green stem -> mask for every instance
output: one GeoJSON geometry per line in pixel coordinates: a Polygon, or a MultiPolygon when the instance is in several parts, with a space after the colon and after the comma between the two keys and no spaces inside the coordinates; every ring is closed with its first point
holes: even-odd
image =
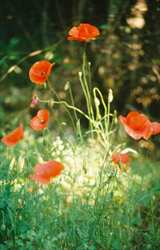
{"type": "MultiPolygon", "coordinates": [[[[56,92],[52,86],[50,81],[48,79],[47,84],[48,82],[48,86],[50,90],[53,94],[54,96],[55,94],[56,99],[57,97],[58,102],[62,102],[61,101],[59,97],[56,92]]],[[[72,116],[68,110],[67,108],[66,111],[67,112],[70,119],[72,123],[74,129],[76,132],[76,127],[74,123],[74,121],[72,117],[72,116]]],[[[56,101],[52,101],[55,103],[56,103],[56,101]]]]}
{"type": "MultiPolygon", "coordinates": [[[[53,104],[57,104],[61,105],[62,104],[68,108],[76,111],[82,115],[88,120],[93,123],[95,122],[93,121],[92,121],[90,117],[87,115],[81,110],[80,109],[69,104],[65,101],[53,101],[53,104]]],[[[44,103],[48,103],[51,101],[49,100],[45,100],[39,99],[39,101],[44,103]]]]}
{"type": "MultiPolygon", "coordinates": [[[[91,80],[89,73],[90,75],[90,71],[89,67],[91,66],[88,65],[87,58],[85,50],[84,49],[83,55],[82,72],[83,73],[79,75],[79,77],[82,88],[86,101],[87,105],[87,109],[89,117],[91,117],[92,120],[94,120],[94,115],[92,103],[91,94],[89,89],[89,85],[91,80]]],[[[94,124],[90,123],[90,128],[91,130],[92,131],[93,131],[93,125],[94,124]]],[[[92,132],[91,133],[91,134],[93,138],[93,132],[92,132]]]]}
{"type": "MultiPolygon", "coordinates": [[[[72,105],[73,106],[75,107],[75,104],[72,91],[70,84],[69,82],[69,92],[72,105]]],[[[74,109],[74,113],[76,122],[78,122],[78,120],[79,120],[76,112],[74,109]]]]}

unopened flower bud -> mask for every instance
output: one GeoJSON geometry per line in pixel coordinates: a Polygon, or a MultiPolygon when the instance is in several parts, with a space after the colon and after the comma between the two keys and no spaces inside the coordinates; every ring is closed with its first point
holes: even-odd
{"type": "Polygon", "coordinates": [[[108,96],[108,101],[110,104],[113,100],[113,93],[112,89],[109,89],[108,96]]]}
{"type": "Polygon", "coordinates": [[[96,97],[95,96],[94,101],[96,106],[99,106],[100,104],[100,102],[98,98],[96,97]]]}
{"type": "Polygon", "coordinates": [[[80,72],[82,71],[78,72],[80,79],[82,76],[82,72],[80,72]]]}
{"type": "Polygon", "coordinates": [[[34,95],[33,94],[32,100],[30,106],[32,108],[33,108],[38,105],[39,101],[39,100],[38,96],[34,95]]]}
{"type": "Polygon", "coordinates": [[[69,89],[70,85],[69,81],[67,81],[64,87],[64,90],[67,91],[69,89]]]}

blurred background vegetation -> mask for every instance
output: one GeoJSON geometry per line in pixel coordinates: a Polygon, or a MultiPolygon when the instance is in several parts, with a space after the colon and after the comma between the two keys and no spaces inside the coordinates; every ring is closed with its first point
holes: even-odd
{"type": "MultiPolygon", "coordinates": [[[[67,82],[70,82],[75,98],[75,104],[85,110],[84,102],[78,76],[82,62],[80,52],[83,48],[82,43],[68,42],[66,38],[67,33],[71,26],[84,22],[88,22],[99,27],[102,34],[101,38],[92,43],[88,44],[88,56],[92,66],[92,82],[93,86],[97,85],[107,100],[107,92],[108,88],[112,88],[114,93],[114,99],[113,108],[124,115],[128,110],[135,109],[141,111],[148,115],[153,119],[160,120],[160,111],[159,107],[160,93],[160,0],[103,0],[99,1],[93,0],[83,0],[79,1],[75,0],[50,0],[42,1],[30,0],[26,1],[14,0],[6,0],[1,3],[0,14],[0,122],[1,131],[22,119],[31,115],[35,111],[30,108],[31,97],[35,91],[44,98],[47,97],[48,91],[40,89],[29,81],[28,75],[28,71],[33,62],[45,58],[56,63],[51,78],[53,84],[60,98],[68,100],[71,99],[69,93],[65,87],[67,82]]],[[[54,120],[64,117],[65,112],[64,108],[55,106],[54,109],[54,120]]]]}

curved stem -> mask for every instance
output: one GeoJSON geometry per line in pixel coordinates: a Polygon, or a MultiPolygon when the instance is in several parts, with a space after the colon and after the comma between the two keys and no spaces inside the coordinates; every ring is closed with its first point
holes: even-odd
{"type": "MultiPolygon", "coordinates": [[[[50,90],[56,97],[58,101],[58,102],[62,102],[61,101],[58,95],[57,94],[57,93],[52,86],[50,81],[48,79],[47,84],[48,82],[48,86],[50,90]]],[[[67,108],[66,111],[67,112],[70,119],[72,123],[74,129],[76,132],[76,127],[74,123],[74,121],[72,117],[72,116],[68,110],[67,108]]],[[[54,103],[57,101],[53,101],[54,103]]]]}
{"type": "MultiPolygon", "coordinates": [[[[90,117],[87,115],[81,110],[80,109],[69,104],[65,101],[52,101],[53,104],[62,104],[71,109],[76,111],[85,117],[85,118],[93,123],[95,122],[93,121],[92,121],[90,117]]],[[[39,99],[40,102],[48,103],[51,101],[49,100],[43,100],[39,99]]]]}

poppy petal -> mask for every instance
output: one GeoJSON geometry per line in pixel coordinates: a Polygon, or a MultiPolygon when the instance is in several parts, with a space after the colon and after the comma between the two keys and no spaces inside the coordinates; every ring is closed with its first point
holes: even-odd
{"type": "Polygon", "coordinates": [[[119,117],[119,120],[120,122],[123,126],[127,134],[133,138],[133,139],[138,140],[142,138],[147,139],[149,139],[152,134],[152,127],[151,123],[148,118],[144,115],[137,112],[130,112],[126,117],[122,116],[119,117]]]}
{"type": "Polygon", "coordinates": [[[36,116],[38,117],[40,121],[44,122],[48,122],[49,116],[49,111],[46,109],[42,109],[38,111],[36,116]]]}
{"type": "Polygon", "coordinates": [[[33,130],[38,131],[40,131],[47,127],[48,123],[46,122],[42,122],[44,123],[40,122],[40,119],[36,116],[32,118],[30,122],[30,126],[33,130]]]}
{"type": "Polygon", "coordinates": [[[121,162],[123,164],[127,164],[129,161],[129,157],[127,153],[124,153],[116,152],[112,154],[112,161],[116,164],[117,164],[121,162]]]}
{"type": "Polygon", "coordinates": [[[155,135],[160,134],[160,123],[158,122],[152,122],[152,135],[155,135]]]}
{"type": "Polygon", "coordinates": [[[23,126],[21,123],[20,126],[8,134],[4,136],[1,140],[6,146],[12,146],[16,145],[19,141],[23,139],[24,135],[24,131],[23,126]]]}
{"type": "Polygon", "coordinates": [[[42,184],[47,184],[55,177],[59,175],[64,168],[64,167],[60,162],[51,160],[43,163],[37,163],[34,169],[34,173],[30,178],[35,181],[42,184]]]}
{"type": "Polygon", "coordinates": [[[100,30],[99,32],[98,28],[93,25],[86,23],[82,23],[78,26],[75,26],[73,27],[69,30],[67,39],[69,40],[73,40],[83,42],[88,42],[88,41],[96,39],[96,37],[100,35],[100,30]]]}
{"type": "Polygon", "coordinates": [[[33,117],[30,122],[30,126],[33,130],[38,131],[40,131],[46,128],[47,128],[49,119],[49,111],[46,109],[42,109],[38,111],[36,115],[36,116],[33,117]]]}
{"type": "Polygon", "coordinates": [[[52,71],[53,64],[46,60],[40,60],[42,61],[37,61],[37,62],[33,64],[29,71],[29,77],[32,82],[39,85],[43,85],[47,80],[50,74],[51,74],[51,69],[52,71]]]}
{"type": "Polygon", "coordinates": [[[130,127],[127,125],[127,122],[125,117],[124,116],[120,116],[119,119],[120,122],[123,126],[127,134],[133,138],[133,139],[138,140],[141,138],[141,134],[137,133],[137,131],[135,131],[130,127]]]}

